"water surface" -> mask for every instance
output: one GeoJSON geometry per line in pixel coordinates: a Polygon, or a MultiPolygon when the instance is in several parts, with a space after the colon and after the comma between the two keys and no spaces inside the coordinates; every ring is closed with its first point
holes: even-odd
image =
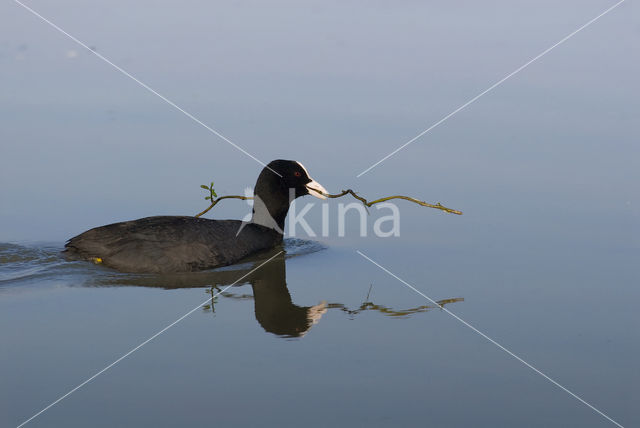
{"type": "MultiPolygon", "coordinates": [[[[89,263],[68,263],[58,256],[64,240],[95,226],[153,215],[192,215],[207,207],[200,184],[215,181],[218,194],[241,194],[256,182],[261,166],[11,1],[0,5],[0,426],[14,427],[195,307],[192,314],[30,423],[41,427],[186,426],[263,426],[606,427],[615,426],[357,254],[362,252],[519,355],[624,426],[640,426],[640,317],[638,313],[640,267],[640,153],[638,125],[640,20],[637,5],[629,0],[362,177],[357,174],[614,4],[598,0],[390,2],[124,2],[32,1],[27,4],[263,161],[281,158],[301,160],[314,178],[333,193],[349,187],[369,198],[401,193],[464,211],[464,216],[452,216],[400,202],[401,236],[382,239],[371,236],[373,221],[386,213],[371,208],[366,237],[360,237],[357,214],[347,216],[345,237],[338,236],[337,200],[329,200],[329,236],[308,236],[300,227],[284,247],[285,254],[212,299],[268,255],[220,270],[183,275],[154,276],[121,274],[89,263]]],[[[224,201],[208,217],[242,219],[250,208],[242,201],[224,201]]],[[[317,235],[321,229],[322,204],[316,203],[306,219],[317,235]]]]}

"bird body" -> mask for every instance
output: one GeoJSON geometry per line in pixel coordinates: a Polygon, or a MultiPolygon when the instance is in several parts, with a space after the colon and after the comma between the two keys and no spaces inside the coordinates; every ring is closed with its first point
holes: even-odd
{"type": "Polygon", "coordinates": [[[98,260],[105,266],[128,272],[147,272],[158,273],[194,271],[229,265],[246,256],[272,247],[282,242],[283,235],[272,229],[256,224],[248,223],[243,226],[240,220],[213,220],[184,216],[154,216],[131,221],[116,223],[91,229],[69,240],[65,251],[71,259],[98,260]]]}

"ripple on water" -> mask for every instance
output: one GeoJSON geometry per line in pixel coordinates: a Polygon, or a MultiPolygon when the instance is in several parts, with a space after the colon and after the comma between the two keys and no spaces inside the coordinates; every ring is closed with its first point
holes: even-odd
{"type": "Polygon", "coordinates": [[[37,277],[55,267],[65,263],[59,254],[60,249],[45,246],[39,247],[30,247],[13,244],[0,243],[0,286],[10,282],[37,277]]]}
{"type": "Polygon", "coordinates": [[[316,241],[306,240],[295,238],[285,238],[283,244],[286,253],[286,257],[292,257],[309,254],[323,250],[327,248],[326,246],[316,241]]]}

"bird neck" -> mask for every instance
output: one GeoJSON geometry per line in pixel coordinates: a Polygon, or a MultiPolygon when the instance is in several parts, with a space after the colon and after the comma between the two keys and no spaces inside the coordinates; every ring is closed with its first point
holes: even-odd
{"type": "Polygon", "coordinates": [[[285,221],[291,200],[290,201],[289,189],[286,188],[275,174],[265,169],[258,178],[254,192],[253,214],[251,222],[257,224],[274,229],[283,235],[285,221]]]}

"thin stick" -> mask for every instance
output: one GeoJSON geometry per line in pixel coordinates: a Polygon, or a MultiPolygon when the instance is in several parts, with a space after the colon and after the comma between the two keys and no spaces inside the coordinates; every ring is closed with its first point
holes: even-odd
{"type": "Polygon", "coordinates": [[[373,284],[374,283],[371,283],[369,288],[367,296],[365,300],[367,301],[365,302],[369,302],[369,299],[373,284]]]}
{"type": "Polygon", "coordinates": [[[195,215],[195,217],[199,217],[205,214],[215,206],[220,200],[227,199],[235,199],[248,200],[253,199],[253,197],[249,197],[236,195],[229,195],[227,196],[222,196],[217,198],[213,198],[212,197],[210,206],[203,211],[195,215]]]}
{"type": "MultiPolygon", "coordinates": [[[[423,206],[440,210],[449,213],[460,215],[464,214],[460,211],[446,207],[439,203],[431,204],[408,196],[398,195],[380,198],[370,202],[358,195],[352,189],[347,189],[338,194],[328,194],[324,193],[322,194],[328,198],[338,198],[349,194],[363,203],[366,207],[370,207],[374,204],[394,199],[403,199],[423,206]]],[[[213,208],[220,200],[227,199],[233,199],[250,200],[255,198],[246,196],[232,195],[222,196],[217,198],[213,196],[214,194],[212,189],[210,189],[211,193],[210,198],[211,202],[210,206],[201,212],[195,215],[195,217],[199,217],[205,214],[213,208]]]]}
{"type": "Polygon", "coordinates": [[[402,199],[407,200],[426,207],[437,209],[450,213],[458,215],[464,214],[461,211],[449,208],[446,207],[439,203],[433,204],[418,200],[414,198],[400,195],[385,197],[368,202],[366,199],[358,195],[351,189],[347,189],[338,194],[333,195],[331,194],[325,194],[323,195],[329,198],[338,198],[350,194],[355,198],[361,201],[365,206],[370,207],[375,204],[393,199],[402,199]]]}

